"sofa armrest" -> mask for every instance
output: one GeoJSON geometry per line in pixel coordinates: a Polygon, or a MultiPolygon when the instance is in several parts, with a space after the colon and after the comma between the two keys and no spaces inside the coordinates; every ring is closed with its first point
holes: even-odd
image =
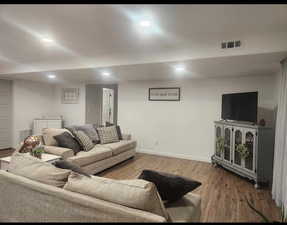
{"type": "Polygon", "coordinates": [[[124,140],[131,140],[131,134],[122,134],[123,141],[124,140]]]}
{"type": "Polygon", "coordinates": [[[66,159],[70,157],[74,156],[74,153],[72,149],[60,147],[54,146],[45,146],[44,144],[44,151],[47,153],[55,155],[60,156],[64,159],[66,159]]]}

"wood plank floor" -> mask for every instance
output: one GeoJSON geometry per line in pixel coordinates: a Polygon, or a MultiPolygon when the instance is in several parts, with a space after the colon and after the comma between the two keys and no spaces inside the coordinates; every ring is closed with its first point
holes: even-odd
{"type": "MultiPolygon", "coordinates": [[[[261,222],[260,217],[258,216],[250,209],[245,201],[245,196],[251,201],[254,206],[266,215],[273,220],[279,220],[280,216],[280,211],[273,200],[272,201],[270,190],[266,189],[262,189],[256,190],[251,182],[236,175],[220,167],[214,168],[210,163],[181,159],[143,154],[137,153],[133,159],[128,160],[102,172],[97,174],[97,175],[115,179],[134,179],[140,174],[143,169],[151,169],[159,171],[171,173],[188,177],[202,182],[202,185],[193,192],[202,196],[202,211],[201,222],[261,222]]],[[[5,150],[0,150],[0,158],[11,155],[14,150],[12,149],[5,150]]]]}
{"type": "Polygon", "coordinates": [[[6,157],[12,155],[12,153],[13,153],[15,149],[10,148],[8,149],[0,149],[0,158],[6,157]]]}
{"type": "Polygon", "coordinates": [[[245,200],[245,196],[252,202],[254,206],[274,221],[280,219],[280,211],[272,199],[270,190],[266,189],[262,189],[256,190],[251,182],[232,173],[220,167],[215,168],[209,163],[180,159],[137,153],[135,158],[124,162],[98,174],[97,175],[115,179],[132,179],[137,177],[143,169],[151,169],[159,171],[171,173],[184,176],[195,179],[203,183],[202,185],[193,192],[202,196],[202,213],[201,222],[261,222],[260,217],[255,214],[248,206],[245,200]]]}

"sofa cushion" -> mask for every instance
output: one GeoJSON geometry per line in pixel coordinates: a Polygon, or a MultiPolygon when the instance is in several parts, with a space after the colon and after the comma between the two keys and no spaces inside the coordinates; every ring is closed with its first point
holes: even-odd
{"type": "Polygon", "coordinates": [[[92,141],[83,131],[79,130],[78,131],[74,131],[73,133],[75,137],[81,146],[81,148],[85,151],[90,151],[95,145],[92,141]]]}
{"type": "Polygon", "coordinates": [[[200,222],[201,210],[201,200],[200,196],[196,194],[188,193],[179,200],[175,202],[165,204],[165,206],[172,222],[200,222]]]}
{"type": "Polygon", "coordinates": [[[83,175],[88,177],[92,177],[84,171],[83,170],[82,168],[76,165],[65,160],[57,160],[54,162],[52,162],[53,165],[58,168],[72,170],[72,171],[83,175]]]}
{"type": "Polygon", "coordinates": [[[63,187],[65,184],[69,175],[70,175],[71,171],[69,170],[57,168],[53,165],[49,163],[42,161],[35,157],[29,155],[29,153],[22,153],[16,152],[12,155],[8,170],[12,173],[18,175],[47,184],[52,185],[58,187],[63,187]]]}
{"type": "Polygon", "coordinates": [[[73,133],[75,131],[82,131],[96,144],[100,142],[100,139],[96,130],[93,125],[94,124],[87,124],[83,125],[77,125],[65,127],[68,129],[73,133]]]}
{"type": "Polygon", "coordinates": [[[137,143],[135,140],[121,140],[121,141],[113,143],[105,144],[102,146],[112,149],[113,155],[117,155],[121,153],[129,150],[136,147],[137,143]]]}
{"type": "Polygon", "coordinates": [[[43,137],[45,145],[50,146],[58,146],[58,144],[55,138],[53,137],[60,134],[61,134],[65,132],[68,132],[73,136],[71,132],[70,131],[66,129],[50,128],[47,128],[43,129],[43,137]]]}
{"type": "Polygon", "coordinates": [[[165,217],[167,220],[168,215],[153,183],[142,180],[118,180],[94,176],[90,179],[82,175],[76,174],[72,172],[68,179],[68,181],[64,187],[64,189],[94,197],[102,200],[115,203],[121,205],[142,210],[150,212],[165,217]]]}
{"type": "Polygon", "coordinates": [[[103,144],[111,143],[119,141],[119,139],[117,131],[116,126],[111,126],[109,127],[98,127],[97,130],[100,139],[100,143],[103,144]]]}
{"type": "Polygon", "coordinates": [[[98,145],[96,145],[93,149],[87,152],[83,151],[77,153],[77,155],[69,158],[66,160],[81,167],[104,159],[111,157],[112,157],[112,150],[108,148],[102,147],[98,145]]]}
{"type": "Polygon", "coordinates": [[[79,142],[69,133],[65,131],[65,132],[62,133],[58,135],[55,135],[54,138],[57,142],[59,147],[68,148],[68,149],[72,149],[74,153],[75,154],[81,151],[81,146],[79,142]]]}

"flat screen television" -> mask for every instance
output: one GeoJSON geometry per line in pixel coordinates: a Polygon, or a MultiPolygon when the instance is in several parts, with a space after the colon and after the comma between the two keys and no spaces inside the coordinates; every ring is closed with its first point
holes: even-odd
{"type": "Polygon", "coordinates": [[[250,122],[257,123],[257,118],[258,96],[258,92],[247,92],[243,93],[239,93],[223,94],[222,97],[222,108],[221,115],[222,119],[227,120],[245,121],[250,122]]]}

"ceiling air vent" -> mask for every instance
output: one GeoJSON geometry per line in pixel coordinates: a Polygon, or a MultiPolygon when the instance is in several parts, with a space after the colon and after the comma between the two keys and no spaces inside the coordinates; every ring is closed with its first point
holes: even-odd
{"type": "Polygon", "coordinates": [[[221,44],[221,48],[224,49],[237,48],[241,46],[241,41],[237,40],[239,41],[232,41],[222,42],[221,44]]]}

